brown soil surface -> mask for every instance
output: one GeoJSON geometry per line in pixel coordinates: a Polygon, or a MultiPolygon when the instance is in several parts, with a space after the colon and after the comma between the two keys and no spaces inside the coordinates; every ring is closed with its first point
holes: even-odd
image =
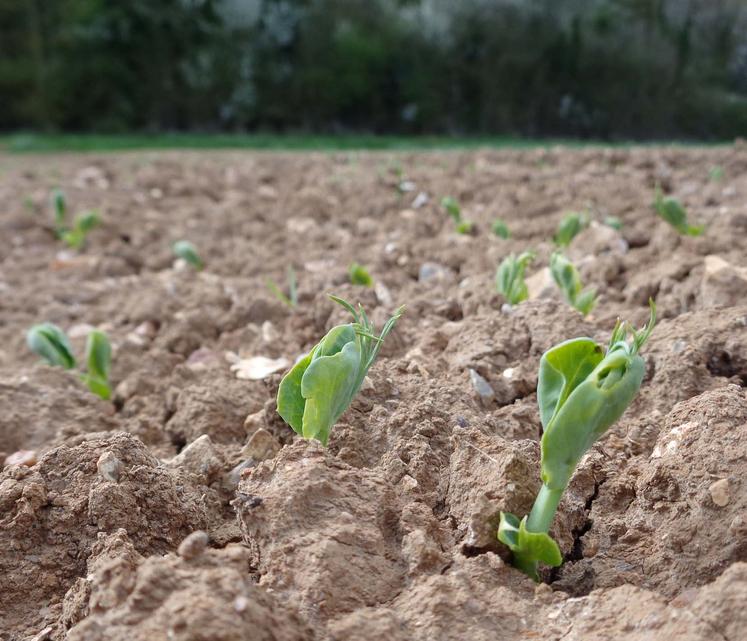
{"type": "Polygon", "coordinates": [[[0,462],[23,449],[32,466],[6,463],[0,476],[0,640],[76,640],[505,640],[509,639],[743,641],[747,623],[747,151],[738,146],[711,150],[659,149],[388,154],[136,153],[116,155],[0,156],[0,462]],[[645,350],[647,373],[641,392],[622,419],[583,459],[559,508],[552,532],[567,559],[538,586],[511,567],[495,533],[500,510],[525,514],[538,487],[539,423],[535,392],[539,358],[553,343],[584,334],[605,342],[618,315],[640,324],[647,318],[647,297],[655,296],[661,319],[645,350]],[[378,326],[399,303],[408,307],[355,401],[332,432],[328,448],[299,439],[274,412],[281,371],[261,380],[239,379],[225,353],[294,360],[346,315],[325,292],[363,303],[378,326]],[[27,327],[48,320],[67,330],[79,355],[90,325],[106,330],[113,342],[113,401],[105,402],[90,394],[75,374],[45,366],[24,345],[27,327]],[[542,285],[553,232],[566,210],[582,210],[623,220],[621,232],[596,223],[575,239],[568,253],[601,296],[596,310],[585,319],[542,285]],[[104,221],[79,254],[66,251],[53,234],[48,193],[63,187],[71,211],[99,208],[104,221]],[[533,248],[532,299],[510,309],[494,289],[494,270],[504,255],[533,248]],[[651,211],[655,183],[684,202],[694,221],[708,225],[702,238],[683,238],[651,211]],[[300,305],[293,311],[270,295],[265,280],[283,282],[288,264],[298,272],[300,305]],[[199,274],[173,260],[171,244],[179,238],[196,243],[207,265],[199,274]],[[438,203],[445,194],[455,197],[477,230],[459,236],[438,203]],[[353,260],[368,266],[379,287],[367,289],[348,284],[347,268],[353,260]],[[508,242],[491,234],[490,223],[498,216],[514,233],[508,242]],[[720,181],[708,173],[714,165],[724,169],[720,181]],[[402,179],[413,182],[414,190],[400,193],[402,179]],[[413,206],[420,191],[429,202],[413,206]]]}

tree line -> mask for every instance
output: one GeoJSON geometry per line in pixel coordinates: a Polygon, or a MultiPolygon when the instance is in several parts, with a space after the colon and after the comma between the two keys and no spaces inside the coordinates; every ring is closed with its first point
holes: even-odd
{"type": "Polygon", "coordinates": [[[740,0],[373,0],[9,0],[0,0],[0,129],[64,131],[244,131],[496,134],[640,139],[661,138],[725,139],[747,134],[747,4],[740,0]]]}

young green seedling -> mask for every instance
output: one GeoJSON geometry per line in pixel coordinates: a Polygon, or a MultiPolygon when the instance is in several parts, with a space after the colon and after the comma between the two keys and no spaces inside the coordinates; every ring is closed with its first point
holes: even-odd
{"type": "Polygon", "coordinates": [[[450,197],[444,197],[441,201],[442,206],[453,220],[455,224],[455,230],[457,233],[467,235],[472,233],[473,229],[473,223],[470,221],[463,218],[460,206],[454,198],[450,197]]]}
{"type": "Polygon", "coordinates": [[[65,229],[65,221],[67,208],[65,196],[63,191],[59,189],[55,189],[52,193],[52,204],[54,216],[55,228],[55,232],[59,238],[61,237],[65,229]]]}
{"type": "Polygon", "coordinates": [[[76,250],[82,248],[85,243],[86,238],[90,231],[100,223],[100,217],[97,211],[93,211],[83,212],[78,214],[73,221],[72,227],[68,227],[66,222],[67,212],[67,206],[64,194],[61,189],[55,189],[52,193],[52,203],[54,215],[55,235],[62,240],[70,247],[76,250]]]}
{"type": "Polygon", "coordinates": [[[378,337],[374,335],[375,330],[361,306],[356,310],[347,302],[335,296],[329,296],[353,315],[354,322],[333,327],[306,356],[300,359],[281,381],[277,398],[277,411],[286,423],[297,433],[308,439],[315,439],[326,445],[331,429],[350,404],[359,390],[385,339],[403,312],[404,307],[400,307],[386,323],[378,337]]]}
{"type": "Polygon", "coordinates": [[[73,249],[78,249],[82,248],[89,232],[99,224],[100,220],[99,214],[95,210],[78,214],[74,220],[72,228],[63,230],[60,235],[61,239],[73,249]]]}
{"type": "Polygon", "coordinates": [[[287,271],[288,291],[287,297],[274,280],[267,278],[266,280],[266,284],[271,293],[279,300],[290,307],[293,308],[297,307],[298,303],[297,280],[295,270],[289,266],[287,271]]]}
{"type": "MultiPolygon", "coordinates": [[[[28,345],[31,351],[43,358],[49,365],[72,369],[76,367],[76,360],[72,352],[69,341],[64,331],[52,323],[44,323],[30,327],[26,336],[28,345]]],[[[109,381],[109,375],[111,360],[111,348],[107,335],[98,330],[93,330],[88,336],[86,346],[86,373],[81,374],[82,379],[93,393],[106,400],[111,397],[111,389],[109,381]]]]}
{"type": "Polygon", "coordinates": [[[550,265],[551,275],[568,303],[584,315],[588,315],[596,304],[596,290],[593,288],[583,289],[579,273],[576,267],[560,252],[556,252],[551,256],[550,265]]]}
{"type": "Polygon", "coordinates": [[[107,335],[98,330],[92,330],[88,336],[86,346],[86,360],[87,372],[81,377],[91,391],[103,399],[108,400],[111,395],[111,387],[109,381],[109,376],[111,361],[111,348],[107,335]]]}
{"type": "Polygon", "coordinates": [[[645,372],[645,363],[639,353],[654,327],[656,318],[655,304],[650,300],[650,321],[638,332],[627,322],[617,322],[606,350],[590,338],[578,338],[559,343],[541,357],[537,394],[543,433],[541,441],[541,473],[542,485],[529,514],[521,519],[510,513],[501,513],[497,538],[512,550],[514,566],[538,582],[538,563],[556,567],[562,565],[562,556],[558,545],[548,534],[561,497],[577,465],[585,453],[622,415],[638,392],[645,372]]]}
{"type": "Polygon", "coordinates": [[[497,218],[491,225],[491,229],[494,234],[504,239],[508,239],[510,236],[510,231],[508,227],[504,221],[497,218]]]}
{"type": "Polygon", "coordinates": [[[174,255],[182,259],[198,271],[202,270],[204,267],[204,263],[199,255],[195,246],[190,242],[186,240],[178,240],[172,247],[174,255]]]}
{"type": "Polygon", "coordinates": [[[618,217],[614,216],[609,216],[604,219],[604,224],[615,230],[620,231],[623,226],[622,220],[618,217]]]}
{"type": "Polygon", "coordinates": [[[702,234],[705,229],[705,225],[689,225],[687,218],[687,212],[678,200],[672,197],[664,197],[661,190],[657,185],[655,195],[654,208],[657,214],[666,221],[682,235],[693,236],[698,236],[702,234]]]}
{"type": "Polygon", "coordinates": [[[462,220],[461,209],[458,203],[454,198],[448,196],[442,198],[441,202],[441,206],[445,209],[447,213],[453,220],[456,225],[462,220]]]}
{"type": "Polygon", "coordinates": [[[709,170],[709,179],[714,182],[718,182],[722,180],[724,176],[724,168],[718,165],[713,165],[709,170]]]}
{"type": "Polygon", "coordinates": [[[360,286],[371,287],[374,285],[373,279],[367,269],[363,266],[354,262],[349,266],[349,276],[351,284],[360,286]]]}
{"type": "Polygon", "coordinates": [[[574,237],[589,225],[589,216],[585,213],[570,212],[561,220],[556,233],[553,237],[555,244],[560,247],[566,247],[570,244],[574,237]]]}
{"type": "Polygon", "coordinates": [[[524,275],[526,268],[535,257],[534,253],[530,251],[521,253],[517,259],[513,253],[502,261],[496,273],[496,285],[498,292],[502,294],[506,300],[511,305],[515,305],[529,298],[527,286],[524,280],[524,275]]]}
{"type": "Polygon", "coordinates": [[[32,326],[27,332],[26,337],[28,348],[51,365],[71,369],[77,364],[66,334],[57,326],[51,323],[44,323],[32,326]]]}

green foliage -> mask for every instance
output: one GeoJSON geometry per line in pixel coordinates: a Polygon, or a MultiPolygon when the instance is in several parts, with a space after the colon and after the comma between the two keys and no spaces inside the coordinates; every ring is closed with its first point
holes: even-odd
{"type": "Polygon", "coordinates": [[[100,222],[100,217],[97,211],[90,211],[77,214],[73,222],[72,227],[68,227],[67,220],[67,205],[65,196],[63,191],[59,189],[54,189],[51,196],[53,210],[55,235],[73,249],[81,249],[84,245],[88,235],[100,222]]]}
{"type": "Polygon", "coordinates": [[[709,170],[709,180],[713,182],[719,182],[723,179],[724,175],[724,168],[718,165],[713,165],[709,170]]]}
{"type": "Polygon", "coordinates": [[[706,228],[702,225],[698,226],[689,224],[687,218],[687,212],[678,200],[673,197],[664,197],[660,188],[657,186],[655,195],[654,208],[657,214],[666,221],[682,235],[693,236],[700,236],[706,228]]]}
{"type": "Polygon", "coordinates": [[[287,272],[288,294],[287,296],[273,280],[269,278],[266,279],[266,285],[272,294],[280,301],[290,307],[293,308],[297,307],[298,303],[297,280],[295,270],[289,265],[287,272]]]}
{"type": "Polygon", "coordinates": [[[541,442],[541,471],[542,485],[530,514],[521,520],[509,513],[502,513],[497,537],[512,550],[514,565],[538,581],[538,563],[559,567],[562,561],[558,547],[548,534],[560,499],[583,455],[623,414],[638,392],[645,373],[645,364],[639,353],[649,337],[656,320],[655,304],[650,300],[651,313],[649,323],[638,332],[628,323],[617,322],[606,350],[589,338],[578,338],[559,343],[541,357],[537,394],[541,422],[544,430],[541,442]]]}
{"type": "Polygon", "coordinates": [[[556,284],[563,294],[566,301],[584,315],[590,314],[596,303],[596,290],[592,288],[584,290],[577,268],[560,252],[556,252],[551,256],[550,267],[551,274],[556,284]]]}
{"type": "Polygon", "coordinates": [[[559,247],[567,247],[571,242],[575,236],[588,226],[590,221],[588,214],[584,213],[570,212],[561,220],[556,233],[553,237],[555,244],[559,247]]]}
{"type": "Polygon", "coordinates": [[[31,327],[28,331],[26,336],[27,344],[30,350],[42,358],[50,365],[71,369],[75,367],[76,363],[67,336],[59,327],[51,323],[43,323],[31,327]]]}
{"type": "Polygon", "coordinates": [[[442,198],[441,202],[441,206],[445,209],[446,213],[452,218],[455,224],[459,224],[462,220],[461,208],[458,203],[454,198],[448,196],[442,198]]]}
{"type": "Polygon", "coordinates": [[[349,276],[351,284],[360,286],[371,287],[374,285],[373,279],[367,269],[363,266],[354,262],[349,266],[349,276]]]}
{"type": "Polygon", "coordinates": [[[504,239],[510,238],[510,231],[507,225],[502,219],[497,219],[492,222],[491,229],[494,234],[504,239]]]}
{"type": "Polygon", "coordinates": [[[55,227],[55,231],[58,237],[61,237],[65,229],[65,222],[67,209],[65,196],[63,191],[59,189],[55,189],[52,193],[52,203],[55,227]]]}
{"type": "Polygon", "coordinates": [[[498,268],[496,275],[496,286],[499,293],[501,293],[509,304],[514,305],[526,300],[528,296],[528,290],[524,278],[526,268],[535,257],[534,253],[529,250],[520,254],[518,258],[513,254],[510,255],[503,260],[498,268]]]}
{"type": "Polygon", "coordinates": [[[292,368],[281,381],[277,398],[277,411],[284,421],[305,438],[318,440],[326,445],[331,429],[350,404],[360,388],[366,375],[376,358],[383,342],[405,309],[401,306],[386,323],[379,336],[375,336],[375,330],[360,304],[357,310],[347,302],[335,296],[329,297],[351,313],[354,322],[333,327],[313,349],[292,368]]]}
{"type": "Polygon", "coordinates": [[[91,230],[95,228],[100,222],[100,217],[97,211],[90,211],[78,214],[74,220],[72,228],[63,230],[60,237],[67,245],[73,249],[81,249],[85,244],[86,239],[91,230]]]}
{"type": "Polygon", "coordinates": [[[198,271],[201,271],[204,267],[204,263],[199,254],[195,246],[190,242],[186,240],[178,240],[172,247],[174,255],[182,259],[198,271]]]}
{"type": "Polygon", "coordinates": [[[474,232],[474,226],[472,222],[463,218],[461,208],[457,201],[453,198],[448,196],[441,199],[441,205],[454,222],[456,232],[460,234],[468,235],[474,232]]]}
{"type": "Polygon", "coordinates": [[[111,397],[111,388],[109,382],[109,375],[111,363],[111,348],[107,335],[98,330],[93,330],[88,336],[86,346],[86,361],[87,371],[82,377],[84,381],[92,392],[106,401],[111,397]]]}
{"type": "Polygon", "coordinates": [[[623,224],[621,219],[615,216],[607,216],[604,220],[604,224],[618,231],[622,230],[623,224]]]}
{"type": "MultiPolygon", "coordinates": [[[[43,323],[31,327],[28,331],[26,337],[28,346],[32,352],[43,358],[48,364],[66,369],[73,369],[77,364],[67,336],[58,326],[50,323],[43,323]]],[[[111,389],[109,381],[109,375],[111,363],[111,347],[107,335],[99,330],[92,330],[87,338],[85,358],[86,362],[86,372],[80,375],[90,391],[107,401],[111,395],[111,389]]]]}
{"type": "Polygon", "coordinates": [[[455,231],[460,234],[466,235],[470,235],[474,230],[474,226],[472,222],[467,220],[462,220],[457,223],[455,227],[455,231]]]}

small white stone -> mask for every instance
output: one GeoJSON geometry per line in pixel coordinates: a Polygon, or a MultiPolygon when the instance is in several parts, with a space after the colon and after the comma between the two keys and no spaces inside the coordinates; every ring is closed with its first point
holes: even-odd
{"type": "Polygon", "coordinates": [[[230,368],[239,380],[261,380],[268,377],[272,374],[288,367],[290,363],[286,358],[282,357],[275,359],[262,356],[255,356],[245,359],[240,359],[232,364],[230,368]]]}
{"type": "Polygon", "coordinates": [[[715,505],[719,507],[725,507],[730,501],[729,482],[727,478],[724,478],[716,481],[710,485],[708,489],[712,500],[715,505]]]}

